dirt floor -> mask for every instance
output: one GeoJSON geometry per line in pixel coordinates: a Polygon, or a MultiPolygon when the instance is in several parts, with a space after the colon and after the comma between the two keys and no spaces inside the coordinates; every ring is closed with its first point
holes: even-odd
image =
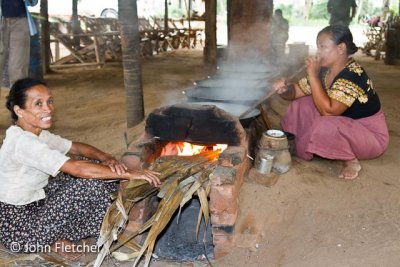
{"type": "MultiPolygon", "coordinates": [[[[390,146],[384,155],[376,159],[361,162],[363,168],[358,179],[347,181],[336,178],[341,166],[338,162],[317,158],[309,162],[294,158],[292,167],[289,172],[280,176],[277,184],[269,188],[245,181],[240,194],[240,205],[238,221],[235,231],[236,246],[228,256],[211,262],[215,266],[399,266],[400,258],[400,186],[399,175],[400,155],[400,114],[398,81],[400,66],[389,66],[360,54],[356,57],[368,71],[380,96],[390,130],[390,146]]],[[[127,147],[124,137],[126,117],[122,67],[118,65],[107,65],[98,69],[70,69],[60,70],[45,77],[55,97],[56,108],[54,132],[76,141],[87,142],[120,157],[127,147]]],[[[202,50],[182,50],[144,59],[143,64],[143,79],[146,114],[150,113],[154,108],[186,100],[182,91],[191,86],[194,81],[205,78],[202,63],[202,50]]],[[[286,102],[275,96],[269,102],[269,111],[274,127],[279,127],[279,120],[287,106],[286,102]]],[[[9,115],[3,103],[0,107],[0,136],[3,140],[6,128],[10,125],[9,115]]],[[[143,122],[129,133],[129,140],[135,140],[143,131],[143,122]]],[[[2,103],[8,91],[3,89],[1,93],[2,103]]],[[[205,263],[193,263],[193,266],[203,266],[205,263]]],[[[179,264],[184,267],[192,264],[179,264]]]]}

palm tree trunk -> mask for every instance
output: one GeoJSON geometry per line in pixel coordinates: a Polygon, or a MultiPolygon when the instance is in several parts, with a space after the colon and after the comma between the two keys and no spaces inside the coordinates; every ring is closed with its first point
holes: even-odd
{"type": "Polygon", "coordinates": [[[206,15],[205,18],[205,41],[204,54],[203,52],[204,57],[204,61],[207,74],[211,75],[214,74],[215,70],[217,66],[217,49],[216,26],[216,18],[217,0],[209,0],[205,2],[206,15]]]}
{"type": "Polygon", "coordinates": [[[41,1],[40,2],[40,17],[42,17],[41,24],[40,32],[41,48],[41,60],[43,63],[43,73],[46,74],[50,72],[50,63],[51,59],[50,54],[51,56],[50,43],[50,35],[48,15],[48,2],[47,0],[43,0],[41,1]]]}
{"type": "Polygon", "coordinates": [[[136,1],[128,0],[119,0],[119,19],[121,35],[122,58],[124,73],[124,80],[126,95],[127,125],[128,129],[141,122],[144,118],[144,111],[143,94],[141,73],[140,54],[140,38],[138,26],[137,6],[136,1]]]}

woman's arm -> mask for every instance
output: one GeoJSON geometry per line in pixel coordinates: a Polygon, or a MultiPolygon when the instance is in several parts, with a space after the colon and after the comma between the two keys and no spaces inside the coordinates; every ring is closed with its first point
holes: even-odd
{"type": "Polygon", "coordinates": [[[306,59],[307,71],[309,79],[309,83],[311,88],[311,94],[315,105],[319,112],[323,116],[337,116],[342,114],[348,107],[344,104],[340,102],[329,97],[327,93],[324,89],[320,80],[319,75],[320,65],[318,57],[310,57],[306,59]]]}
{"type": "Polygon", "coordinates": [[[113,172],[118,174],[119,175],[123,173],[127,170],[127,167],[116,159],[116,158],[111,155],[104,152],[90,145],[83,143],[77,142],[73,142],[71,147],[69,153],[79,156],[83,156],[91,159],[98,160],[104,165],[107,165],[112,171],[113,172]]]}
{"type": "Polygon", "coordinates": [[[315,105],[319,112],[322,116],[338,116],[342,114],[348,107],[344,104],[336,100],[329,97],[324,89],[323,89],[320,81],[319,78],[311,78],[310,76],[309,82],[310,80],[310,85],[312,93],[313,100],[315,105]]]}
{"type": "Polygon", "coordinates": [[[159,175],[157,172],[147,171],[135,171],[127,170],[122,173],[116,173],[112,171],[109,167],[104,165],[84,160],[76,160],[70,159],[64,163],[60,169],[60,171],[67,173],[73,176],[82,178],[107,179],[117,179],[126,180],[143,179],[156,186],[160,185],[159,175]]]}
{"type": "Polygon", "coordinates": [[[301,91],[301,90],[297,84],[290,84],[288,85],[285,78],[281,78],[274,83],[272,88],[279,96],[286,100],[293,100],[306,95],[301,91]]]}
{"type": "Polygon", "coordinates": [[[101,162],[109,160],[114,158],[113,156],[106,153],[90,145],[83,143],[77,142],[73,142],[69,152],[70,153],[78,156],[82,156],[101,161],[101,162]]]}

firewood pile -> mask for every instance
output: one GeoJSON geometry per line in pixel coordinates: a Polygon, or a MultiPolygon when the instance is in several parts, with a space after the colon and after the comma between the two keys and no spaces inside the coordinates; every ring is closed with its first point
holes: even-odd
{"type": "Polygon", "coordinates": [[[102,247],[93,266],[100,266],[106,256],[111,255],[118,260],[125,261],[135,259],[135,262],[133,266],[137,266],[142,256],[146,254],[144,266],[149,266],[156,240],[158,236],[168,224],[176,211],[181,209],[193,196],[196,193],[199,198],[201,205],[198,217],[196,233],[198,235],[200,223],[203,217],[206,225],[209,219],[208,201],[207,199],[210,189],[209,176],[216,166],[215,160],[218,156],[218,151],[207,151],[194,156],[163,156],[158,158],[149,169],[161,173],[160,179],[163,183],[159,189],[153,187],[149,184],[141,180],[136,180],[130,181],[124,186],[120,187],[117,198],[109,208],[104,218],[97,245],[102,247]],[[137,201],[156,193],[161,200],[154,214],[140,229],[135,232],[127,234],[124,230],[130,210],[137,201]],[[142,245],[135,242],[133,238],[147,231],[147,237],[142,245]],[[129,253],[117,251],[123,246],[132,251],[129,253]]]}
{"type": "MultiPolygon", "coordinates": [[[[111,18],[96,18],[81,16],[79,22],[78,32],[73,33],[71,21],[58,17],[52,17],[50,24],[51,41],[55,43],[52,58],[52,67],[59,68],[67,66],[86,65],[102,65],[108,62],[118,62],[122,61],[121,39],[118,20],[111,18]],[[68,53],[64,56],[60,56],[62,47],[66,49],[68,53]]],[[[157,54],[182,48],[195,48],[198,44],[203,45],[202,35],[205,27],[189,28],[180,20],[169,20],[167,30],[163,19],[153,18],[147,19],[143,18],[139,18],[140,46],[140,52],[141,56],[151,56],[157,54]]]]}

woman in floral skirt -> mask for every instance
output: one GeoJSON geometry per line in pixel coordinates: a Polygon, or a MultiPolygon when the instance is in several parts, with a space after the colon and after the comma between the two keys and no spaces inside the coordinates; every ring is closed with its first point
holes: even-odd
{"type": "Polygon", "coordinates": [[[123,180],[144,179],[155,186],[159,186],[160,182],[157,173],[149,171],[131,171],[112,156],[88,144],[73,142],[47,131],[52,125],[52,117],[54,109],[53,98],[50,91],[44,83],[30,78],[26,78],[15,82],[10,91],[6,105],[11,114],[13,124],[7,130],[0,152],[0,241],[8,248],[14,252],[41,252],[45,248],[58,242],[77,242],[82,239],[98,235],[105,212],[111,202],[110,193],[116,190],[116,182],[106,180],[123,180]],[[88,158],[93,160],[85,160],[81,158],[88,158]]]}

